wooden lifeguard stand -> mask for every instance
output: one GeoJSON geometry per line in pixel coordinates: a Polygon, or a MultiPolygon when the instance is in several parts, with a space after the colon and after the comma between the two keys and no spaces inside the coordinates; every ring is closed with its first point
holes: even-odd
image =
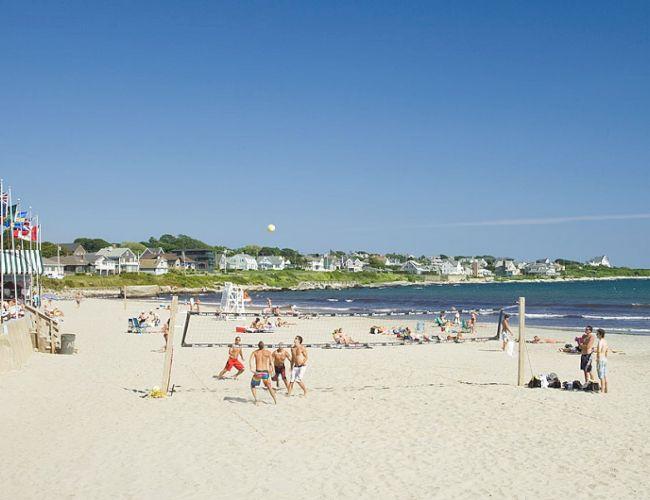
{"type": "Polygon", "coordinates": [[[230,282],[226,282],[222,291],[221,304],[221,312],[243,314],[245,313],[244,296],[244,290],[230,282]]]}

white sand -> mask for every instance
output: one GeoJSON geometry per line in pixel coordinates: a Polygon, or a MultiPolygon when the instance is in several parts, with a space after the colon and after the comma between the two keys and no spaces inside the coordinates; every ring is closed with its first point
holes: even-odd
{"type": "MultiPolygon", "coordinates": [[[[0,375],[0,419],[3,431],[0,443],[0,499],[42,498],[360,498],[474,498],[478,497],[557,498],[647,497],[650,485],[649,388],[644,378],[650,358],[650,337],[609,336],[610,346],[625,353],[610,356],[611,394],[603,395],[515,387],[517,360],[502,353],[497,342],[383,347],[370,350],[311,350],[306,382],[310,390],[308,397],[279,395],[279,404],[273,407],[266,391],[261,391],[262,406],[252,405],[247,371],[239,381],[213,379],[226,360],[226,349],[193,349],[176,347],[172,380],[178,388],[173,397],[161,400],[143,399],[138,396],[161,382],[163,360],[161,335],[126,335],[126,314],[120,301],[88,299],[78,311],[72,302],[59,304],[66,314],[63,330],[78,334],[76,356],[35,354],[23,369],[0,375]]],[[[578,356],[558,353],[556,345],[528,345],[535,372],[555,371],[563,380],[581,379],[578,356]]],[[[327,318],[307,332],[311,341],[329,339],[328,330],[347,323],[327,318]]],[[[571,339],[574,333],[528,329],[528,334],[571,339]]],[[[293,328],[280,334],[243,337],[290,340],[297,331],[293,328]]],[[[152,305],[128,304],[131,315],[152,305]]],[[[495,327],[483,325],[481,333],[492,332],[495,327]]],[[[180,345],[180,327],[175,342],[180,345]]]]}

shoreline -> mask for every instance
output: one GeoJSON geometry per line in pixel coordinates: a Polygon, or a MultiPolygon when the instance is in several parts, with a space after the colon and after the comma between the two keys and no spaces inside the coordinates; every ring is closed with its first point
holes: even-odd
{"type": "MultiPolygon", "coordinates": [[[[388,282],[364,284],[352,281],[348,282],[305,281],[293,287],[282,287],[263,285],[240,285],[245,291],[268,292],[326,290],[342,290],[356,288],[394,288],[416,286],[453,286],[457,285],[488,284],[561,283],[607,281],[638,280],[650,280],[649,276],[621,276],[619,277],[596,277],[562,278],[510,279],[479,279],[440,281],[427,281],[415,282],[403,280],[388,282]]],[[[219,293],[223,290],[223,286],[190,288],[165,285],[132,285],[124,287],[98,288],[89,287],[81,288],[69,288],[57,291],[52,289],[44,288],[44,292],[57,294],[62,299],[72,299],[78,292],[85,298],[123,298],[123,289],[126,288],[127,298],[151,298],[173,293],[184,294],[219,293]]]]}

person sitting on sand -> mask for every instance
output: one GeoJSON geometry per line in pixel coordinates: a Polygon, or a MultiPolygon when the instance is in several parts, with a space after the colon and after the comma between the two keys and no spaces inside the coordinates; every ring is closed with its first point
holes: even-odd
{"type": "Polygon", "coordinates": [[[441,332],[445,332],[447,327],[451,327],[451,323],[447,320],[445,315],[445,311],[441,311],[439,315],[435,320],[435,324],[440,327],[441,331],[441,332]]]}
{"type": "Polygon", "coordinates": [[[260,317],[256,317],[249,327],[252,330],[261,330],[264,328],[264,324],[261,320],[260,317]]]}

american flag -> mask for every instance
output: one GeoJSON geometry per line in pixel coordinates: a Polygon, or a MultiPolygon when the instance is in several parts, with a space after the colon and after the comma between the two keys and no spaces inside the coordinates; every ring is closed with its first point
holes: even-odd
{"type": "Polygon", "coordinates": [[[9,194],[7,193],[2,193],[1,197],[1,201],[4,206],[8,205],[9,201],[9,194]]]}

